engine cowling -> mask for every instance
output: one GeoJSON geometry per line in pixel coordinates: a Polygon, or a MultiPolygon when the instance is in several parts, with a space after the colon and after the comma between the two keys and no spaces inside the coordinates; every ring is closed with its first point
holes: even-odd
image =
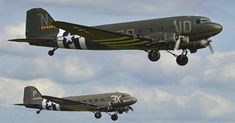
{"type": "Polygon", "coordinates": [[[127,106],[119,108],[117,110],[120,114],[124,112],[128,113],[127,112],[129,111],[129,107],[127,106]]]}
{"type": "Polygon", "coordinates": [[[209,44],[209,41],[205,40],[201,40],[201,41],[192,42],[191,44],[191,48],[192,47],[196,49],[206,48],[209,44]]]}
{"type": "Polygon", "coordinates": [[[178,42],[176,41],[180,38],[182,42],[187,43],[189,42],[189,37],[182,36],[177,33],[169,32],[155,32],[157,33],[153,33],[146,36],[148,36],[156,40],[163,40],[167,42],[178,42]]]}
{"type": "Polygon", "coordinates": [[[164,33],[164,35],[163,40],[167,42],[176,42],[179,38],[180,36],[178,34],[174,33],[164,33]]]}

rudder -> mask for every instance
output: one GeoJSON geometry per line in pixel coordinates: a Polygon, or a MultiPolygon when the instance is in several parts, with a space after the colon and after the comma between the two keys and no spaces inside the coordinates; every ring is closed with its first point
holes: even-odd
{"type": "Polygon", "coordinates": [[[27,86],[29,87],[25,87],[24,90],[24,99],[23,100],[24,104],[40,104],[42,101],[43,100],[42,97],[41,93],[37,90],[38,89],[32,86],[27,86]]]}
{"type": "Polygon", "coordinates": [[[47,11],[41,8],[34,8],[32,9],[27,11],[26,24],[26,38],[29,39],[56,39],[59,32],[59,29],[52,25],[50,24],[55,21],[54,20],[47,11]]]}

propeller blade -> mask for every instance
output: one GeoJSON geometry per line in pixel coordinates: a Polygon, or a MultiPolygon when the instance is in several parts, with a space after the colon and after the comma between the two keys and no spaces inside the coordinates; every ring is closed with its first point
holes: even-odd
{"type": "Polygon", "coordinates": [[[134,110],[130,105],[129,108],[131,111],[135,111],[134,110]]]}
{"type": "Polygon", "coordinates": [[[208,47],[212,55],[213,53],[214,55],[214,50],[212,45],[209,41],[208,47]]]}
{"type": "Polygon", "coordinates": [[[174,49],[177,50],[179,49],[181,41],[180,37],[176,42],[175,47],[174,49]]]}

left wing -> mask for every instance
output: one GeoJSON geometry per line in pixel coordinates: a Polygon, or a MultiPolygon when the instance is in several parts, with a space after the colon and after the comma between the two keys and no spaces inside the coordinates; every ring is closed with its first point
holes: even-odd
{"type": "Polygon", "coordinates": [[[152,39],[148,37],[140,36],[129,34],[122,33],[109,31],[100,29],[94,27],[82,26],[84,25],[73,24],[65,22],[56,21],[52,23],[52,24],[57,27],[77,35],[81,36],[98,43],[109,47],[113,47],[138,46],[147,46],[153,42],[153,39],[152,39]]]}

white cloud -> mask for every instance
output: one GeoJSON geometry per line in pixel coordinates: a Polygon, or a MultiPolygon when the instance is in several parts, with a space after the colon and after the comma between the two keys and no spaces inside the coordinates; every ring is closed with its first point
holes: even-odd
{"type": "Polygon", "coordinates": [[[7,37],[17,38],[21,38],[25,37],[25,22],[21,22],[13,25],[10,25],[6,26],[4,30],[6,38],[7,37]]]}
{"type": "Polygon", "coordinates": [[[38,89],[42,94],[49,95],[63,96],[64,95],[64,91],[63,90],[59,85],[52,81],[47,79],[39,79],[28,81],[19,80],[15,79],[12,79],[1,76],[0,79],[0,94],[1,92],[0,99],[0,107],[12,107],[14,103],[15,104],[18,103],[22,103],[23,99],[23,93],[24,87],[29,86],[34,86],[38,88],[38,89]]]}
{"type": "Polygon", "coordinates": [[[66,56],[68,57],[58,58],[57,57],[53,58],[48,56],[44,56],[42,57],[38,57],[26,59],[23,61],[25,61],[22,66],[22,70],[23,69],[26,71],[23,73],[23,76],[27,75],[34,78],[46,77],[50,77],[61,82],[70,83],[79,83],[85,81],[87,81],[95,77],[96,75],[95,73],[97,72],[94,67],[85,60],[81,59],[83,58],[74,57],[66,56]]]}
{"type": "Polygon", "coordinates": [[[191,9],[191,11],[197,12],[205,9],[205,6],[208,6],[208,2],[199,0],[194,0],[190,1],[184,0],[179,0],[176,2],[172,0],[166,2],[163,0],[157,0],[159,1],[152,0],[144,1],[138,0],[132,1],[118,0],[101,0],[97,3],[92,0],[81,1],[83,0],[63,0],[59,1],[53,0],[41,0],[36,2],[39,2],[37,3],[50,4],[55,4],[58,6],[60,6],[72,8],[81,9],[85,11],[89,11],[93,13],[111,14],[132,15],[138,15],[142,14],[149,15],[168,15],[166,14],[182,11],[182,12],[186,10],[191,9]]]}
{"type": "Polygon", "coordinates": [[[11,42],[7,40],[12,39],[24,39],[25,37],[25,22],[18,22],[18,23],[10,25],[5,26],[1,31],[2,32],[0,42],[0,51],[1,51],[0,55],[5,55],[5,56],[9,55],[22,56],[32,56],[37,54],[39,54],[37,53],[41,51],[36,48],[34,48],[28,45],[30,44],[27,43],[11,42]],[[35,52],[32,52],[33,51],[35,52]]]}
{"type": "Polygon", "coordinates": [[[227,117],[233,115],[235,112],[235,107],[234,109],[235,103],[230,101],[227,99],[217,95],[214,95],[199,91],[197,91],[193,93],[192,96],[190,103],[195,103],[198,108],[202,110],[202,114],[204,112],[207,117],[210,118],[218,118],[227,117]]]}

